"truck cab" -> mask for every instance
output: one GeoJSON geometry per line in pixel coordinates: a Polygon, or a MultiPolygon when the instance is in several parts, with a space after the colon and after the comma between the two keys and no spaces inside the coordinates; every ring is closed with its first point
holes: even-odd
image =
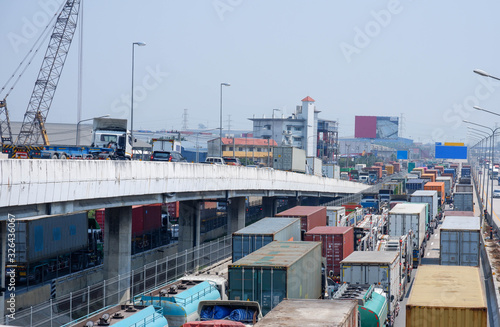
{"type": "Polygon", "coordinates": [[[93,127],[92,146],[99,148],[108,148],[114,150],[114,156],[121,158],[130,160],[132,157],[132,139],[127,127],[127,119],[103,118],[95,118],[93,122],[93,127]]]}

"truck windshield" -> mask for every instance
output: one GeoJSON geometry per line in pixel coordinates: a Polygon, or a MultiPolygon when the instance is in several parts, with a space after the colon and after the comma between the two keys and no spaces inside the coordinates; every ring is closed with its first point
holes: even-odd
{"type": "Polygon", "coordinates": [[[117,142],[117,135],[103,134],[100,137],[100,141],[105,142],[117,142]]]}

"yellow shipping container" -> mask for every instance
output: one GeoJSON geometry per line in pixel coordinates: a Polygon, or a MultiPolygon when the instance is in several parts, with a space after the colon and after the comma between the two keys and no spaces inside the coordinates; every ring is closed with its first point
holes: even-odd
{"type": "Polygon", "coordinates": [[[466,327],[487,327],[487,305],[478,267],[452,266],[428,265],[421,265],[418,269],[406,307],[406,327],[439,327],[443,326],[466,327]]]}
{"type": "Polygon", "coordinates": [[[458,142],[445,142],[444,145],[447,146],[464,146],[464,143],[458,142]]]}
{"type": "Polygon", "coordinates": [[[389,164],[386,164],[385,166],[385,170],[386,170],[388,175],[390,175],[394,174],[394,166],[389,164]]]}

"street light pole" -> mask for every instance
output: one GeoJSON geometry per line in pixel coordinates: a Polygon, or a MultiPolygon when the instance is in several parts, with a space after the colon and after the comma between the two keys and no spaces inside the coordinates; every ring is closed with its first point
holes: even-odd
{"type": "MultiPolygon", "coordinates": [[[[494,156],[495,146],[494,142],[495,138],[494,139],[495,134],[500,128],[500,127],[493,129],[484,125],[479,124],[464,120],[463,121],[463,122],[481,127],[485,128],[491,131],[491,157],[492,173],[491,177],[493,177],[493,172],[494,156]]],[[[490,226],[493,226],[493,194],[494,183],[493,179],[489,178],[487,179],[489,180],[491,179],[490,210],[490,226]]],[[[488,199],[488,187],[487,190],[486,199],[488,199]]]]}
{"type": "Polygon", "coordinates": [[[133,128],[134,115],[133,111],[134,101],[134,65],[135,45],[140,46],[145,46],[146,44],[142,42],[133,42],[132,45],[132,73],[131,94],[131,110],[130,114],[131,124],[131,130],[130,128],[132,143],[132,157],[133,155],[133,149],[135,141],[134,139],[133,128]]]}
{"type": "MultiPolygon", "coordinates": [[[[486,154],[487,142],[489,138],[489,134],[481,130],[470,127],[468,127],[470,133],[474,133],[475,137],[480,137],[482,144],[483,153],[482,155],[483,161],[484,161],[486,160],[486,154]]],[[[486,183],[485,176],[486,174],[484,170],[486,164],[483,162],[483,167],[482,172],[483,174],[481,184],[481,200],[484,205],[484,188],[486,183]]]]}
{"type": "Polygon", "coordinates": [[[77,146],[80,145],[80,133],[79,131],[80,123],[87,121],[89,121],[98,118],[103,118],[111,116],[108,114],[105,115],[91,118],[78,121],[77,125],[76,134],[76,144],[77,146]]]}
{"type": "Polygon", "coordinates": [[[220,127],[219,125],[220,131],[220,138],[219,142],[220,148],[220,155],[221,159],[223,157],[222,142],[222,115],[223,101],[222,92],[223,86],[230,86],[230,84],[228,83],[221,83],[220,86],[220,127]]]}

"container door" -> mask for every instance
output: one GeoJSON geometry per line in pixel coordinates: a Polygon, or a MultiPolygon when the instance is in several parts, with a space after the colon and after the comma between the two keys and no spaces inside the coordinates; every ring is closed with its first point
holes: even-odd
{"type": "Polygon", "coordinates": [[[258,272],[255,279],[255,283],[256,295],[259,295],[259,299],[254,299],[260,303],[263,315],[265,315],[280,303],[286,296],[287,287],[286,282],[286,270],[282,269],[272,269],[262,269],[260,270],[256,269],[258,272]]]}
{"type": "Polygon", "coordinates": [[[246,269],[243,267],[239,267],[235,268],[229,268],[229,281],[228,298],[231,300],[257,301],[255,294],[254,282],[254,269],[250,268],[246,269]]]}
{"type": "Polygon", "coordinates": [[[479,232],[464,231],[459,234],[461,234],[460,249],[460,260],[459,264],[462,266],[479,266],[479,259],[478,255],[479,251],[479,232]]]}
{"type": "Polygon", "coordinates": [[[441,244],[440,248],[441,264],[444,265],[459,265],[459,239],[457,231],[445,231],[441,233],[441,244]]]}

